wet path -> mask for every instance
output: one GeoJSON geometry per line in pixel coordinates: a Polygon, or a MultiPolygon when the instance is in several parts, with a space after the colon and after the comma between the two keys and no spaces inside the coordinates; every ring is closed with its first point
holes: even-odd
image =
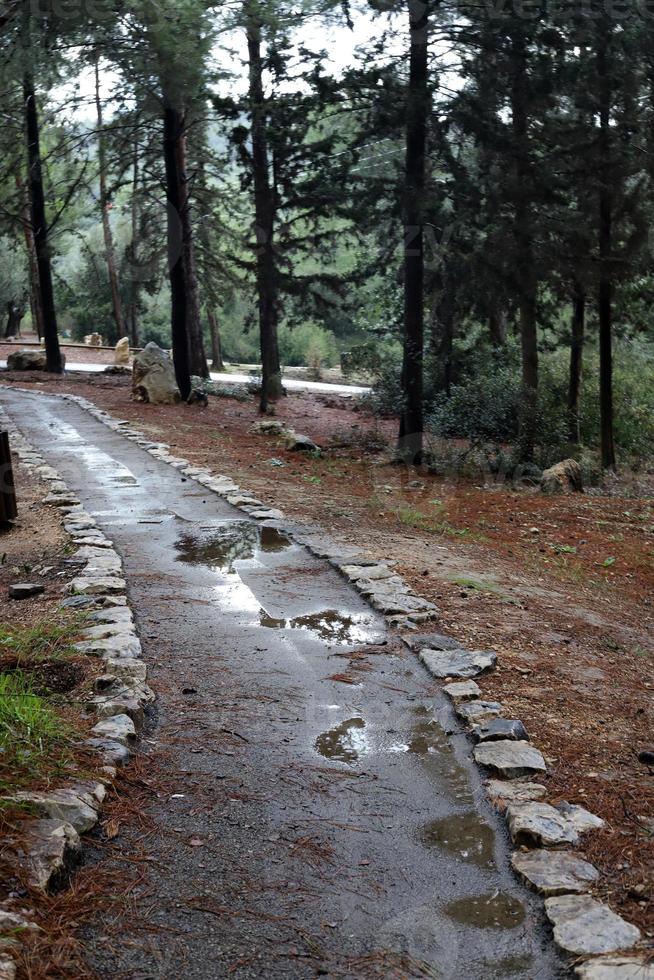
{"type": "MultiPolygon", "coordinates": [[[[122,940],[105,936],[101,922],[89,939],[89,960],[103,977],[155,978],[290,977],[439,977],[474,980],[557,977],[558,968],[541,925],[539,906],[510,876],[504,836],[485,802],[462,735],[449,739],[450,713],[416,658],[396,644],[379,618],[332,568],[293,543],[283,531],[254,524],[214,494],[152,457],[69,402],[0,390],[0,401],[31,440],[53,463],[121,553],[153,687],[158,693],[158,724],[143,746],[162,790],[147,812],[158,828],[148,840],[139,923],[121,922],[122,940]]],[[[136,827],[121,829],[121,845],[128,856],[142,850],[136,827]]]]}

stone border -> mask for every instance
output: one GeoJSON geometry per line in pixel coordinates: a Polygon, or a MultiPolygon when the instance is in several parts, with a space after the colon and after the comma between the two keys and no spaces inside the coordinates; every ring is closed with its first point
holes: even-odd
{"type": "MultiPolygon", "coordinates": [[[[42,502],[59,509],[64,530],[78,549],[71,558],[80,563],[80,572],[68,585],[69,596],[61,602],[61,608],[79,609],[89,613],[89,624],[81,629],[82,640],[73,646],[88,656],[100,656],[105,662],[105,672],[95,680],[95,694],[86,702],[85,711],[98,715],[98,720],[84,744],[98,752],[102,764],[97,781],[77,780],[54,790],[39,792],[20,791],[3,798],[3,802],[27,805],[37,818],[22,823],[20,862],[27,872],[32,886],[44,891],[65,880],[67,874],[80,860],[82,848],[81,836],[97,825],[107,788],[116,777],[116,767],[129,761],[132,745],[144,721],[144,707],[156,698],[147,684],[147,665],[140,659],[141,649],[127,599],[121,557],[57,472],[28,442],[0,406],[0,423],[10,433],[12,451],[26,469],[45,483],[48,491],[42,502]]],[[[15,980],[16,964],[10,953],[16,941],[1,934],[38,928],[24,908],[19,912],[0,907],[0,980],[15,980]]]]}
{"type": "MultiPolygon", "coordinates": [[[[575,971],[584,980],[654,980],[654,968],[641,957],[611,955],[633,949],[642,939],[639,929],[587,894],[599,877],[598,870],[571,851],[583,834],[604,826],[604,821],[582,807],[564,802],[553,806],[542,801],[548,790],[534,779],[548,771],[542,754],[532,745],[522,721],[502,718],[502,704],[483,700],[475,678],[495,668],[498,657],[491,651],[468,651],[454,638],[434,633],[420,634],[417,628],[438,616],[438,607],[416,595],[388,564],[369,558],[357,548],[327,543],[323,534],[292,531],[294,539],[316,556],[325,559],[347,579],[375,610],[383,614],[389,626],[407,631],[400,636],[436,680],[447,682],[442,688],[458,719],[474,742],[472,754],[476,763],[492,774],[485,784],[491,803],[506,816],[509,834],[516,848],[510,861],[517,876],[545,899],[545,912],[552,925],[555,943],[566,953],[585,960],[575,971]]],[[[284,521],[283,511],[265,505],[226,476],[213,474],[209,469],[191,465],[188,460],[172,455],[167,444],[151,441],[127,421],[117,420],[84,397],[70,394],[49,395],[71,401],[160,461],[171,465],[256,520],[284,521]]],[[[14,389],[34,394],[30,389],[14,389]]]]}

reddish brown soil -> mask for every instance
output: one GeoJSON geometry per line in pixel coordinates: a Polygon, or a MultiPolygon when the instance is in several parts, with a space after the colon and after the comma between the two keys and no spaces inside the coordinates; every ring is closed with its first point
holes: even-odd
{"type": "Polygon", "coordinates": [[[534,490],[451,481],[389,465],[379,447],[394,436],[394,422],[379,423],[330,401],[330,407],[312,398],[288,397],[278,407],[278,418],[315,439],[326,451],[317,459],[287,452],[277,440],[250,431],[258,417],[255,404],[211,399],[209,407],[154,407],[130,402],[128,378],[45,380],[42,376],[5,375],[3,380],[84,395],[119,417],[129,419],[154,438],[169,443],[172,451],[234,477],[243,487],[293,517],[320,524],[333,538],[365,548],[373,557],[391,560],[418,593],[436,602],[441,611],[437,626],[470,646],[497,650],[501,667],[482,682],[484,696],[500,698],[512,716],[521,718],[550,763],[549,797],[584,804],[607,820],[606,829],[589,837],[583,849],[603,872],[601,893],[617,909],[654,937],[654,771],[637,761],[638,751],[654,748],[652,698],[654,692],[652,623],[654,518],[650,481],[616,480],[606,492],[549,498],[534,490]]]}
{"type": "MultiPolygon", "coordinates": [[[[67,583],[74,574],[73,569],[65,564],[67,553],[67,538],[62,529],[58,511],[41,503],[45,488],[20,466],[14,466],[19,512],[18,518],[14,523],[0,527],[0,625],[8,633],[13,628],[37,628],[44,624],[72,622],[77,627],[73,614],[67,614],[58,609],[67,583]],[[8,586],[18,582],[29,582],[44,585],[44,593],[25,600],[16,601],[8,598],[8,586]]],[[[92,688],[93,677],[101,670],[100,662],[83,656],[75,656],[54,651],[52,656],[38,658],[22,653],[18,657],[13,647],[0,641],[0,672],[18,671],[31,677],[33,692],[51,700],[73,733],[82,732],[93,723],[80,717],[80,705],[92,688]]],[[[41,770],[17,775],[21,788],[44,788],[62,778],[60,773],[52,773],[45,763],[41,770]]],[[[17,776],[0,760],[0,783],[5,787],[14,787],[17,776]]],[[[77,751],[66,749],[71,773],[76,767],[77,751]]]]}

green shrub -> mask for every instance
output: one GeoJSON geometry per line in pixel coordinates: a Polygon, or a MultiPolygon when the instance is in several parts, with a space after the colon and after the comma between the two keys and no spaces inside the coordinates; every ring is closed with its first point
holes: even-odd
{"type": "Polygon", "coordinates": [[[285,324],[280,327],[278,338],[279,342],[280,358],[282,364],[289,366],[309,366],[315,372],[319,373],[323,368],[335,366],[339,361],[339,351],[334,335],[323,327],[314,323],[308,322],[292,327],[285,324]]]}

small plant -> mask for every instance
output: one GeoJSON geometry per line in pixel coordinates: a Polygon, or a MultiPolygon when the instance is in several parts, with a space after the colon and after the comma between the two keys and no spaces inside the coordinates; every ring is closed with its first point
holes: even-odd
{"type": "Polygon", "coordinates": [[[57,659],[76,655],[77,652],[72,645],[79,633],[84,616],[76,616],[69,619],[52,622],[41,623],[32,627],[0,624],[0,660],[10,659],[17,664],[27,660],[34,662],[57,659]]]}
{"type": "Polygon", "coordinates": [[[19,670],[8,673],[0,673],[0,786],[11,788],[37,776],[47,768],[49,774],[63,766],[67,758],[67,748],[70,737],[69,729],[57,712],[40,697],[33,693],[31,682],[19,670]]]}

